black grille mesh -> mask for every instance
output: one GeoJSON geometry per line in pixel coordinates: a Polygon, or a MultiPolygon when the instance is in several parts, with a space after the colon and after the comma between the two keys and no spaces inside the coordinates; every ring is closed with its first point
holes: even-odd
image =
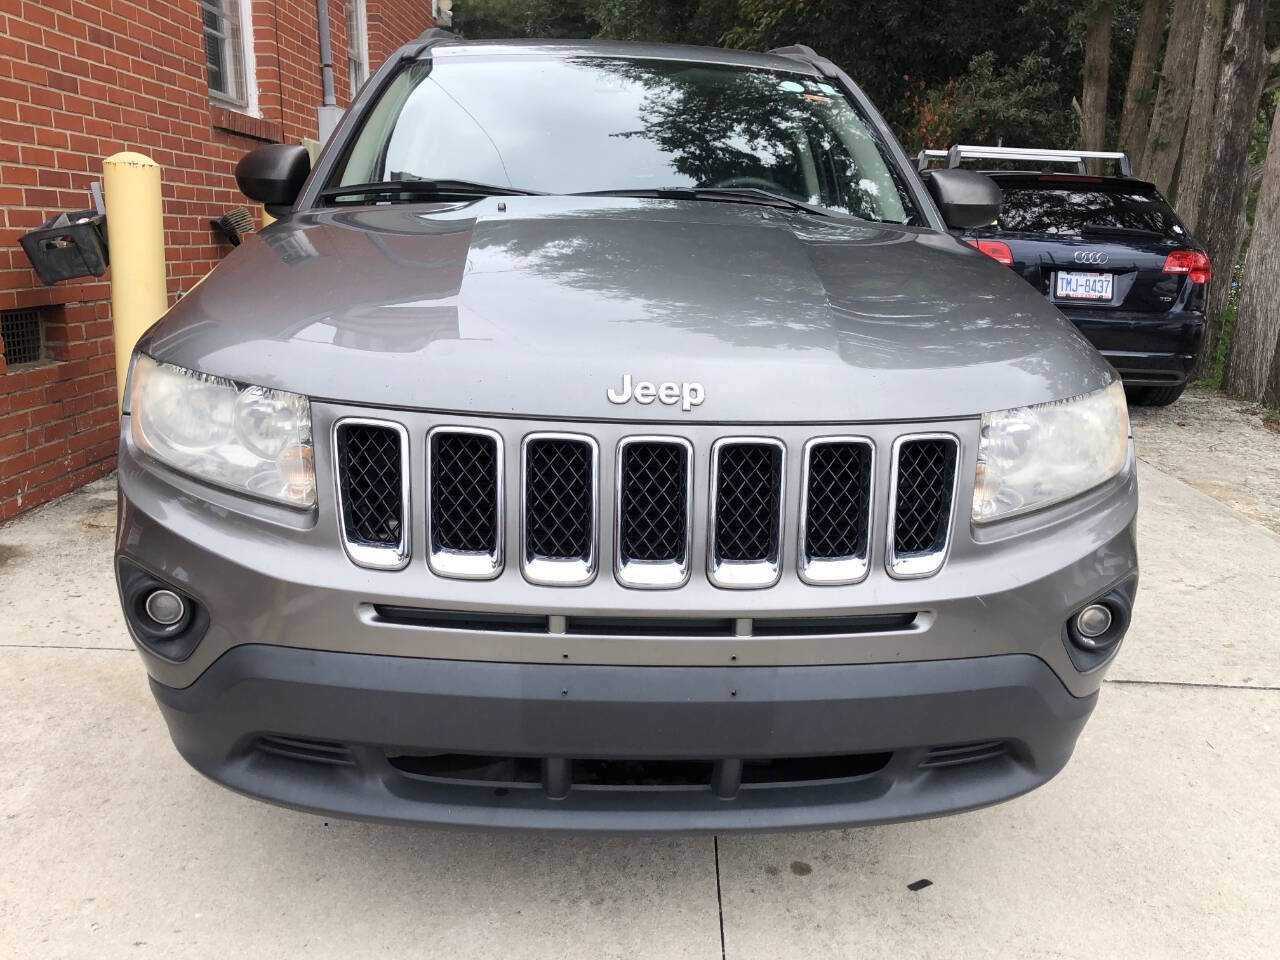
{"type": "Polygon", "coordinates": [[[868,543],[869,498],[871,481],[871,450],[866,444],[833,442],[814,445],[810,448],[804,548],[807,557],[818,559],[866,558],[868,543]]]}
{"type": "Polygon", "coordinates": [[[935,553],[943,547],[946,541],[957,455],[956,443],[945,439],[923,439],[903,442],[899,452],[895,513],[894,548],[898,557],[935,553]]]}
{"type": "Polygon", "coordinates": [[[432,550],[437,552],[442,550],[489,553],[496,550],[498,519],[497,441],[491,436],[467,433],[438,432],[431,435],[430,511],[432,550]]]}
{"type": "Polygon", "coordinates": [[[781,483],[781,450],[771,445],[759,444],[731,444],[720,447],[716,487],[715,554],[719,561],[747,562],[773,560],[779,555],[778,524],[781,483]]]}
{"type": "Polygon", "coordinates": [[[338,445],[340,488],[346,535],[351,542],[384,546],[397,546],[401,539],[403,516],[401,457],[401,440],[398,431],[391,428],[364,424],[339,425],[338,445]]]}
{"type": "Polygon", "coordinates": [[[550,559],[587,559],[591,554],[592,520],[592,448],[587,442],[554,438],[533,439],[527,444],[525,490],[526,503],[525,530],[525,548],[527,556],[550,559]]]}
{"type": "Polygon", "coordinates": [[[635,442],[624,447],[621,459],[620,556],[623,561],[665,561],[684,563],[687,547],[687,482],[688,458],[685,446],[663,442],[635,442]]]}

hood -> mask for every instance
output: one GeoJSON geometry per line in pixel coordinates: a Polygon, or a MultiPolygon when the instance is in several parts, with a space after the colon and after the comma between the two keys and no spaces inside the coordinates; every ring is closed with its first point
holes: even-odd
{"type": "Polygon", "coordinates": [[[298,214],[250,237],[151,330],[140,346],[158,359],[237,380],[343,402],[484,414],[562,418],[729,422],[851,421],[956,417],[1075,395],[1107,385],[1114,373],[1048,302],[1013,273],[943,233],[822,218],[760,206],[681,201],[562,197],[509,197],[462,205],[384,206],[298,214]],[[608,390],[622,396],[627,374],[633,382],[701,384],[701,405],[610,403],[608,390]]]}

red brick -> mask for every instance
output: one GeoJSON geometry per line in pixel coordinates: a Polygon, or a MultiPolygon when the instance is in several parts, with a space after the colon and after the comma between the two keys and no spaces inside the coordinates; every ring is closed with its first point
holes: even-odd
{"type": "Polygon", "coordinates": [[[60,419],[54,421],[44,428],[41,434],[41,441],[44,443],[50,443],[60,440],[64,440],[72,434],[73,430],[73,421],[69,419],[60,419]]]}
{"type": "MultiPolygon", "coordinates": [[[[314,134],[320,81],[315,71],[315,5],[313,0],[253,0],[254,46],[260,117],[249,117],[209,107],[199,6],[187,0],[0,0],[0,309],[35,307],[46,310],[46,342],[56,362],[12,370],[0,355],[0,522],[114,469],[118,437],[114,360],[107,277],[42,286],[16,244],[20,235],[61,210],[88,207],[88,184],[100,177],[103,158],[129,148],[149,154],[164,167],[164,207],[170,296],[187,291],[231,249],[212,235],[207,220],[246,201],[235,186],[233,167],[243,153],[266,141],[296,142],[314,134]]],[[[371,67],[430,25],[430,0],[367,0],[371,67]]],[[[342,4],[330,0],[335,55],[346,49],[342,4]]],[[[338,70],[339,101],[347,102],[345,73],[338,70]]]]}
{"type": "Polygon", "coordinates": [[[16,454],[25,452],[28,448],[27,435],[23,433],[0,438],[0,464],[11,458],[16,459],[16,454]]]}

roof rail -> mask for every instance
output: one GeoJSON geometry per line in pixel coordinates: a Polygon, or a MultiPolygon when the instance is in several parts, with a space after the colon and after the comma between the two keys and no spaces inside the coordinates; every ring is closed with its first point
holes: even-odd
{"type": "Polygon", "coordinates": [[[429,42],[438,41],[457,40],[461,39],[458,35],[450,31],[435,27],[431,27],[418,37],[418,42],[429,42]]]}
{"type": "Polygon", "coordinates": [[[403,49],[402,59],[409,60],[414,60],[421,56],[424,51],[430,47],[441,43],[461,40],[462,38],[452,32],[436,27],[427,30],[416,39],[413,44],[403,49]]]}
{"type": "Polygon", "coordinates": [[[971,145],[954,145],[947,152],[947,167],[956,167],[966,160],[977,159],[1000,160],[1021,160],[1045,163],[1074,163],[1081,174],[1087,172],[1087,159],[1112,160],[1116,162],[1120,176],[1133,177],[1132,166],[1126,153],[1117,152],[1000,147],[990,147],[971,145]]]}
{"type": "Polygon", "coordinates": [[[835,68],[831,61],[819,54],[811,47],[801,44],[795,44],[766,50],[767,55],[779,56],[803,62],[815,67],[825,76],[833,76],[835,68]]]}
{"type": "Polygon", "coordinates": [[[949,151],[936,149],[921,149],[917,155],[917,171],[922,172],[928,170],[933,162],[944,160],[949,157],[949,151]]]}

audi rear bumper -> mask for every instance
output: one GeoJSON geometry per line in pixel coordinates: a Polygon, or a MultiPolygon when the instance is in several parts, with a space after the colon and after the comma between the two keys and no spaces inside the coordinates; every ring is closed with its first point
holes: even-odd
{"type": "Polygon", "coordinates": [[[1186,382],[1195,364],[1203,338],[1204,318],[1201,312],[1177,310],[1166,313],[1148,313],[1132,311],[1094,310],[1070,307],[1062,311],[1115,368],[1127,386],[1176,386],[1186,382]]]}

